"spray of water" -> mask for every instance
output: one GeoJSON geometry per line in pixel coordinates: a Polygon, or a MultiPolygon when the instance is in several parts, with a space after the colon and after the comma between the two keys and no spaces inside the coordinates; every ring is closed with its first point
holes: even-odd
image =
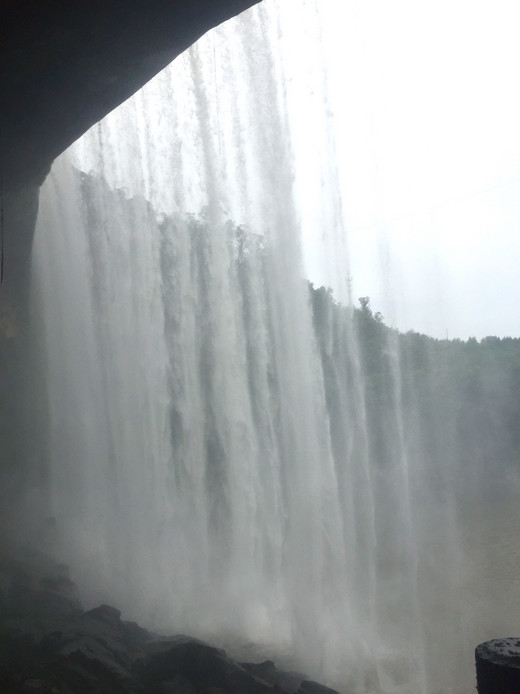
{"type": "MultiPolygon", "coordinates": [[[[322,136],[325,149],[316,169],[318,191],[309,207],[299,205],[310,174],[295,167],[303,136],[284,75],[290,57],[283,53],[283,8],[267,2],[204,38],[131,100],[94,128],[56,163],[42,193],[34,258],[34,292],[44,320],[49,412],[49,469],[41,512],[54,517],[52,550],[71,564],[87,604],[104,600],[119,605],[127,616],[157,630],[182,631],[238,646],[251,642],[282,659],[289,654],[309,674],[353,692],[411,693],[470,690],[472,630],[461,624],[460,603],[467,583],[446,448],[436,455],[419,416],[418,391],[407,387],[397,336],[388,333],[381,360],[371,366],[371,343],[351,309],[337,307],[325,290],[312,294],[303,279],[298,210],[310,210],[337,239],[336,273],[348,296],[341,202],[334,171],[332,134],[307,132],[310,150],[322,136]],[[374,368],[385,389],[375,393],[374,368]]],[[[313,3],[306,3],[307,33],[319,14],[313,3]]]]}

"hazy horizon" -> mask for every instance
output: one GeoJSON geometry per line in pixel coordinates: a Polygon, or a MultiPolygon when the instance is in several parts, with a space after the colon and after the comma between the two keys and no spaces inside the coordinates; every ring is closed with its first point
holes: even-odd
{"type": "Polygon", "coordinates": [[[515,310],[520,294],[517,260],[520,255],[520,131],[520,100],[514,87],[520,49],[516,31],[520,10],[514,2],[475,4],[465,0],[428,4],[402,0],[391,4],[378,0],[336,2],[324,0],[317,12],[299,0],[288,0],[282,9],[281,41],[289,76],[288,100],[297,126],[295,135],[296,175],[299,182],[305,265],[312,282],[333,287],[341,300],[350,281],[354,304],[359,296],[370,296],[374,309],[382,312],[388,324],[405,331],[411,329],[437,337],[520,336],[520,318],[515,310]],[[338,187],[329,191],[330,210],[319,209],[320,187],[333,180],[337,169],[338,187]],[[339,259],[337,239],[346,234],[346,258],[339,259]],[[295,11],[302,17],[298,27],[291,27],[289,19],[295,11]],[[335,245],[324,242],[324,235],[336,238],[335,245]]]}

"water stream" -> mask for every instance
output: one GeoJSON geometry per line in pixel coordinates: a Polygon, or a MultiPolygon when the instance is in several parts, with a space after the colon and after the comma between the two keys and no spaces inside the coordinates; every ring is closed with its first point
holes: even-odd
{"type": "MultiPolygon", "coordinates": [[[[55,519],[49,544],[70,564],[88,605],[104,600],[122,608],[125,616],[157,630],[185,632],[278,658],[346,691],[410,694],[473,691],[471,649],[478,626],[461,601],[475,607],[464,558],[471,541],[463,543],[450,485],[449,460],[437,472],[443,491],[431,488],[422,430],[403,403],[399,346],[389,338],[386,353],[391,376],[378,430],[372,431],[360,342],[351,322],[334,312],[313,313],[303,269],[300,239],[301,194],[310,172],[298,173],[301,127],[294,136],[291,124],[297,116],[285,78],[284,25],[276,3],[266,3],[209,34],[128,102],[96,126],[56,162],[42,192],[34,259],[35,302],[44,317],[49,411],[49,473],[44,495],[45,514],[55,519]]],[[[322,160],[316,171],[319,194],[310,206],[333,236],[341,237],[341,206],[333,165],[322,160]]],[[[323,136],[328,154],[333,146],[330,133],[323,136]]],[[[315,147],[313,123],[308,146],[315,147]]],[[[307,2],[309,18],[318,10],[307,2]]]]}

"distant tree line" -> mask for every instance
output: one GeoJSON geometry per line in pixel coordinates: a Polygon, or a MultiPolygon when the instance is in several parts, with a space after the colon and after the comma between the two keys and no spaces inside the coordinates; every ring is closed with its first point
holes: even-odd
{"type": "Polygon", "coordinates": [[[397,465],[397,457],[407,456],[414,480],[419,475],[441,494],[453,492],[460,496],[504,494],[513,489],[520,472],[520,338],[487,336],[481,340],[437,339],[411,331],[402,333],[385,325],[382,314],[371,309],[369,297],[361,297],[357,308],[346,308],[334,300],[330,289],[309,287],[316,336],[321,356],[333,438],[337,440],[337,455],[344,437],[346,407],[339,408],[339,390],[351,401],[348,417],[358,428],[363,418],[369,457],[381,470],[397,465]]]}

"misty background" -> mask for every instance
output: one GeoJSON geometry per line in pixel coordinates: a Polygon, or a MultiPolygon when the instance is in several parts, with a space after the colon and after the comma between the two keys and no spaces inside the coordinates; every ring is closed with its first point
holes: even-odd
{"type": "Polygon", "coordinates": [[[263,657],[278,656],[344,690],[406,694],[468,691],[473,685],[473,648],[480,641],[514,631],[519,620],[515,597],[518,593],[518,345],[515,309],[517,114],[511,74],[515,58],[513,5],[438,4],[434,9],[403,3],[268,1],[208,34],[143,89],[86,134],[56,161],[42,191],[34,254],[33,307],[41,323],[41,354],[47,378],[42,404],[48,428],[41,488],[29,490],[27,523],[54,518],[50,549],[70,565],[88,605],[111,601],[150,628],[175,629],[242,649],[253,643],[263,657]],[[508,339],[445,341],[495,333],[508,339]]]}
{"type": "MultiPolygon", "coordinates": [[[[400,0],[388,4],[382,0],[348,1],[341,3],[322,1],[315,17],[307,3],[303,3],[304,22],[287,29],[289,104],[306,114],[299,119],[297,156],[302,154],[308,178],[302,178],[299,203],[305,234],[305,266],[314,283],[334,286],[341,298],[345,291],[345,269],[337,267],[337,251],[316,223],[319,192],[311,177],[322,152],[335,149],[342,206],[341,224],[346,234],[352,297],[368,296],[393,326],[441,337],[520,336],[520,322],[516,308],[520,297],[518,276],[520,199],[520,98],[516,87],[520,48],[516,35],[520,13],[517,2],[501,0],[495,3],[460,0],[431,3],[400,0]],[[321,49],[308,53],[309,36],[316,38],[316,25],[321,27],[321,49]],[[321,58],[326,76],[326,94],[322,85],[315,55],[321,58]],[[300,107],[305,94],[312,104],[300,107]],[[322,137],[326,126],[330,145],[322,137]]],[[[302,13],[302,3],[287,1],[280,9],[289,13],[302,13]]]]}

